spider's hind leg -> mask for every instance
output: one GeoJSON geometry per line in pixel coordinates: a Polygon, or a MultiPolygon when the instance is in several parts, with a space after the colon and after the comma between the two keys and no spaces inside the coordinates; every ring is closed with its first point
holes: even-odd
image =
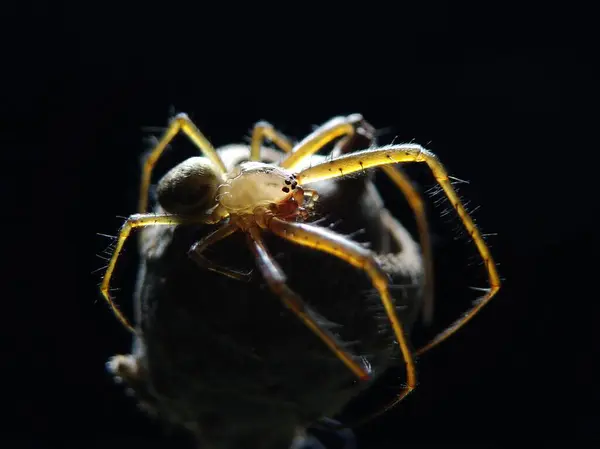
{"type": "Polygon", "coordinates": [[[190,139],[215,166],[221,175],[226,172],[225,165],[212,145],[186,114],[181,113],[175,116],[161,138],[153,149],[148,154],[143,163],[142,176],[140,184],[140,194],[138,208],[138,213],[145,213],[148,206],[148,194],[151,181],[152,172],[158,160],[168,145],[180,131],[187,135],[190,139]]]}

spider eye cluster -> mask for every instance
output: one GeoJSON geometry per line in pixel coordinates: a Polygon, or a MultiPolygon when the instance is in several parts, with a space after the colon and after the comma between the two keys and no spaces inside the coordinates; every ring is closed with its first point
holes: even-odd
{"type": "Polygon", "coordinates": [[[219,174],[208,158],[200,157],[192,157],[172,168],[159,182],[157,188],[158,203],[169,213],[185,215],[204,211],[213,205],[214,200],[218,186],[221,181],[219,174]]]}
{"type": "Polygon", "coordinates": [[[290,177],[284,180],[285,185],[286,186],[282,187],[282,192],[287,193],[296,189],[297,186],[296,175],[292,174],[290,177]]]}

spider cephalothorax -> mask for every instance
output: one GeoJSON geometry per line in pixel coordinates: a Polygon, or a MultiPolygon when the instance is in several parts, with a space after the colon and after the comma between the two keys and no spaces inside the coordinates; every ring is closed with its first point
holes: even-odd
{"type": "Polygon", "coordinates": [[[250,161],[242,163],[226,176],[225,181],[218,187],[215,199],[217,203],[215,214],[220,217],[227,215],[231,216],[241,228],[248,229],[255,224],[266,230],[268,225],[266,220],[271,216],[278,216],[282,218],[288,218],[295,215],[303,210],[305,192],[298,184],[295,174],[282,168],[261,162],[250,161]]]}

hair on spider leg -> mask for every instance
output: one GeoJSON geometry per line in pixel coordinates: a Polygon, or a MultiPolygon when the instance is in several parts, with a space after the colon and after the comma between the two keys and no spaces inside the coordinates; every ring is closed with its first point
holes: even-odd
{"type": "Polygon", "coordinates": [[[454,176],[450,176],[450,174],[448,177],[451,181],[452,179],[452,185],[463,184],[470,184],[470,181],[461,179],[454,176]]]}
{"type": "Polygon", "coordinates": [[[112,240],[116,240],[118,238],[117,236],[101,233],[96,233],[96,235],[107,238],[112,240]]]}
{"type": "MultiPolygon", "coordinates": [[[[491,238],[499,236],[499,233],[484,233],[486,234],[482,234],[482,237],[488,246],[493,247],[494,245],[489,242],[494,240],[489,238],[491,238]]],[[[499,266],[502,264],[499,262],[496,264],[499,266]]]]}
{"type": "MultiPolygon", "coordinates": [[[[436,199],[432,202],[434,207],[440,207],[440,205],[441,205],[448,202],[447,197],[446,199],[443,195],[436,199]]],[[[436,194],[437,196],[437,191],[436,194]]]]}
{"type": "Polygon", "coordinates": [[[471,215],[472,215],[478,211],[481,207],[481,205],[476,205],[478,206],[474,206],[471,210],[470,208],[466,208],[468,213],[471,215]]]}
{"type": "MultiPolygon", "coordinates": [[[[441,194],[443,199],[446,200],[448,199],[444,197],[444,191],[438,184],[434,184],[423,192],[430,198],[432,198],[441,194]]],[[[460,188],[454,186],[464,184],[470,184],[470,181],[458,179],[459,178],[448,177],[453,180],[449,183],[455,188],[457,195],[460,191],[460,188]]],[[[461,199],[462,201],[462,196],[461,199]]]]}
{"type": "Polygon", "coordinates": [[[324,215],[314,220],[309,222],[311,224],[316,226],[317,225],[321,225],[325,222],[329,221],[332,218],[328,215],[324,215]]]}
{"type": "MultiPolygon", "coordinates": [[[[452,208],[446,208],[441,211],[440,211],[439,215],[442,219],[443,218],[447,216],[453,212],[455,210],[452,208]]],[[[458,231],[458,229],[455,230],[458,231]]]]}
{"type": "Polygon", "coordinates": [[[344,220],[342,219],[337,219],[336,221],[332,222],[331,223],[327,225],[327,229],[328,228],[332,230],[333,230],[341,224],[342,224],[344,220]]]}
{"type": "MultiPolygon", "coordinates": [[[[99,267],[91,271],[89,274],[93,275],[98,273],[101,272],[105,271],[108,266],[109,265],[106,265],[99,267]]],[[[101,285],[100,281],[97,285],[98,287],[101,285]]]]}
{"type": "Polygon", "coordinates": [[[365,228],[361,228],[353,232],[345,234],[341,234],[350,239],[353,239],[358,236],[367,234],[366,233],[366,229],[365,228]]]}
{"type": "Polygon", "coordinates": [[[110,257],[107,257],[101,254],[95,254],[95,256],[107,262],[111,261],[110,260],[110,257]]]}
{"type": "Polygon", "coordinates": [[[443,195],[444,191],[443,190],[439,185],[435,184],[429,188],[424,191],[424,194],[428,196],[430,198],[432,198],[439,195],[443,195]]]}
{"type": "Polygon", "coordinates": [[[101,253],[106,255],[111,256],[113,252],[116,247],[117,239],[112,239],[108,244],[101,252],[101,253]]]}

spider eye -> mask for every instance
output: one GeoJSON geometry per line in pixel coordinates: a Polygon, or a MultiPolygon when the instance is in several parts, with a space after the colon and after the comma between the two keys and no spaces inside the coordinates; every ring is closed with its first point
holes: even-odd
{"type": "Polygon", "coordinates": [[[159,182],[157,188],[158,203],[168,212],[175,214],[189,214],[203,211],[211,207],[220,181],[217,173],[211,162],[203,157],[192,157],[181,163],[169,171],[159,182]]]}

